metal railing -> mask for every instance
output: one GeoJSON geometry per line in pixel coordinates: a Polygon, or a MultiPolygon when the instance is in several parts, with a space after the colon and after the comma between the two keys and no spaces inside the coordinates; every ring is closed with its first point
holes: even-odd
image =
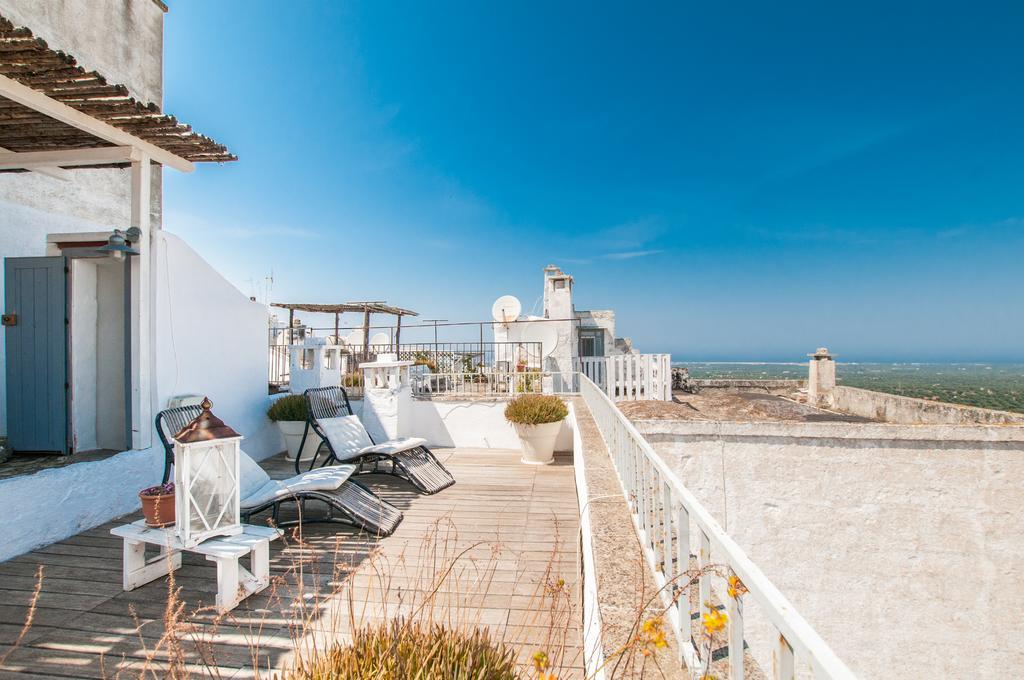
{"type": "Polygon", "coordinates": [[[690,568],[692,536],[697,547],[699,610],[701,617],[710,611],[713,575],[704,571],[715,559],[743,584],[734,597],[723,592],[719,598],[725,602],[728,621],[729,679],[738,680],[744,678],[744,607],[752,601],[774,629],[771,667],[777,680],[793,680],[796,676],[796,661],[809,664],[816,678],[851,680],[856,677],[801,615],[734,541],[652,448],[603,390],[586,376],[581,376],[580,391],[594,418],[610,453],[648,563],[667,610],[667,615],[691,671],[696,672],[704,666],[707,649],[693,637],[691,622],[693,615],[689,593],[680,591],[679,583],[690,579],[685,574],[690,568]]]}
{"type": "MultiPolygon", "coordinates": [[[[416,343],[361,345],[343,345],[344,362],[348,376],[358,375],[361,363],[375,360],[381,354],[397,354],[399,360],[410,360],[426,366],[432,373],[451,374],[508,374],[539,370],[542,363],[542,344],[538,342],[445,342],[441,343],[416,343]]],[[[271,386],[281,387],[290,383],[289,346],[287,342],[287,334],[272,328],[269,339],[269,372],[268,381],[271,386]]]]}
{"type": "Polygon", "coordinates": [[[421,397],[438,396],[469,397],[513,397],[520,394],[537,393],[547,393],[566,394],[578,392],[579,378],[576,372],[563,373],[536,371],[506,372],[438,373],[429,372],[425,366],[416,366],[412,376],[412,386],[413,394],[421,397]]]}

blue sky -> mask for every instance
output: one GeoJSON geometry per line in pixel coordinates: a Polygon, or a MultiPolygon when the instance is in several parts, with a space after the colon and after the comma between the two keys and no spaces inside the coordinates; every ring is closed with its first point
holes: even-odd
{"type": "Polygon", "coordinates": [[[182,236],[246,293],[262,295],[263,278],[273,269],[275,300],[327,302],[379,298],[440,319],[486,320],[492,299],[512,292],[529,308],[539,293],[542,267],[552,261],[575,276],[578,308],[615,308],[620,330],[644,351],[667,351],[681,359],[797,359],[823,343],[849,359],[1024,359],[1024,105],[1021,3],[696,3],[636,4],[299,2],[174,0],[165,23],[165,109],[232,148],[241,161],[184,175],[165,172],[165,228],[182,236]]]}

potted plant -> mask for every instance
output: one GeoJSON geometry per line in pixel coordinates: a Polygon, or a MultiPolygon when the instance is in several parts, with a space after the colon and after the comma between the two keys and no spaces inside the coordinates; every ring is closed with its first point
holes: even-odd
{"type": "Polygon", "coordinates": [[[141,490],[139,494],[146,525],[152,527],[164,527],[174,525],[176,509],[175,504],[175,490],[173,481],[166,484],[158,485],[141,490]]]}
{"type": "Polygon", "coordinates": [[[523,453],[522,462],[530,464],[550,464],[553,460],[554,447],[562,421],[568,416],[568,410],[564,402],[555,395],[525,394],[510,401],[504,412],[505,417],[514,426],[521,441],[523,453]]]}
{"type": "MultiPolygon", "coordinates": [[[[275,422],[283,436],[286,446],[286,456],[289,461],[293,461],[298,456],[307,417],[307,410],[305,400],[302,395],[288,395],[277,400],[273,403],[267,413],[269,419],[275,422]]],[[[315,454],[320,442],[319,437],[312,433],[307,439],[301,458],[308,461],[315,454]]]]}

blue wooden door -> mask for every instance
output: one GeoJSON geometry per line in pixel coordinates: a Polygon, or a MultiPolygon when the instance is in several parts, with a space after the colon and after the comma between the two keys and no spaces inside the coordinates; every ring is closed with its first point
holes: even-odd
{"type": "Polygon", "coordinates": [[[5,319],[7,424],[9,444],[14,451],[43,451],[68,452],[67,435],[68,418],[67,411],[68,386],[67,365],[67,264],[63,257],[5,258],[5,319]]]}

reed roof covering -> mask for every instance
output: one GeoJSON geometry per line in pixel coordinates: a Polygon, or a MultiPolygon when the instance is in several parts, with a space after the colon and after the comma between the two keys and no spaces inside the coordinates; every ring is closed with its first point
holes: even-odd
{"type": "MultiPolygon", "coordinates": [[[[110,83],[99,73],[80,67],[73,56],[51,48],[27,28],[17,27],[0,15],[0,74],[18,82],[70,107],[128,133],[191,162],[224,162],[238,160],[224,145],[193,131],[191,127],[162,112],[157,104],[141,102],[132,97],[125,85],[110,83]]],[[[0,97],[0,148],[16,152],[51,151],[112,146],[108,142],[14,101],[0,97]]]]}
{"type": "Polygon", "coordinates": [[[369,301],[367,302],[352,302],[333,304],[303,303],[272,303],[272,306],[293,311],[301,311],[317,313],[336,313],[359,312],[380,313],[401,316],[418,316],[418,312],[389,305],[379,301],[369,301]]]}

